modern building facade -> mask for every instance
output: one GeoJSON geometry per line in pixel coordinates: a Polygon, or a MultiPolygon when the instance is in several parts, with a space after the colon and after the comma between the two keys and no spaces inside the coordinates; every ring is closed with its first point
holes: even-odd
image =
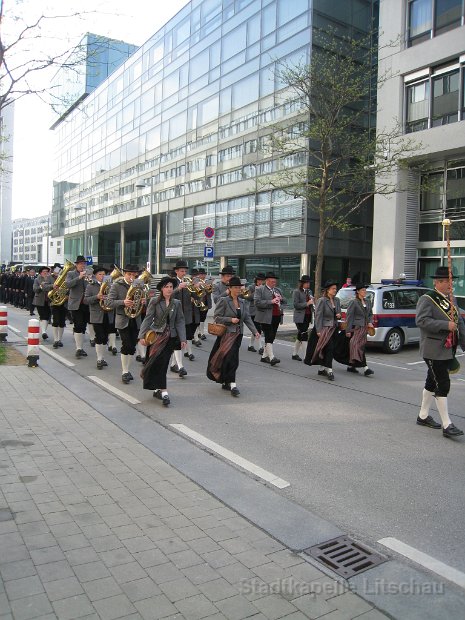
{"type": "Polygon", "coordinates": [[[10,260],[11,250],[12,210],[13,141],[14,117],[14,103],[11,102],[0,111],[0,264],[5,264],[10,260]]]}
{"type": "Polygon", "coordinates": [[[465,211],[465,5],[462,0],[380,0],[380,71],[390,70],[392,76],[378,93],[378,127],[388,127],[394,118],[402,120],[404,132],[419,142],[419,156],[410,162],[408,170],[398,171],[397,179],[403,191],[387,197],[375,198],[372,281],[395,277],[403,273],[410,277],[428,278],[440,263],[446,264],[443,219],[448,217],[452,222],[450,232],[455,274],[459,276],[455,286],[456,294],[465,301],[465,211]],[[387,42],[397,41],[394,46],[386,47],[387,42]]]}
{"type": "MultiPolygon", "coordinates": [[[[179,256],[187,259],[191,267],[204,261],[204,229],[211,226],[215,231],[213,270],[227,262],[236,266],[241,276],[252,279],[256,272],[271,269],[279,273],[284,288],[293,288],[300,274],[313,271],[318,226],[303,202],[280,191],[265,191],[263,179],[278,167],[302,166],[302,153],[281,161],[262,148],[277,122],[286,123],[297,133],[302,119],[301,103],[285,93],[276,73],[277,61],[311,63],[313,28],[333,28],[342,33],[360,36],[372,31],[377,2],[370,0],[192,0],[171,20],[56,126],[58,148],[57,152],[53,222],[65,221],[65,256],[70,258],[83,251],[84,234],[88,241],[88,252],[104,264],[128,262],[149,263],[152,271],[166,272],[179,256]]],[[[327,241],[324,277],[368,276],[371,256],[372,215],[369,208],[355,220],[359,227],[347,234],[332,230],[327,241]]]]}
{"type": "Polygon", "coordinates": [[[50,214],[29,219],[23,218],[13,220],[12,225],[12,235],[10,238],[11,255],[7,259],[15,264],[30,265],[52,265],[56,262],[64,264],[64,237],[51,238],[50,214]]]}

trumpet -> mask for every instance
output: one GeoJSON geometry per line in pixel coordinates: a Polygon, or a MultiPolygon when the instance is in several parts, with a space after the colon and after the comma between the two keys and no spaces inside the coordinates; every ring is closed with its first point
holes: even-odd
{"type": "Polygon", "coordinates": [[[191,299],[193,304],[198,307],[200,311],[204,311],[208,309],[207,307],[201,299],[204,294],[202,288],[195,284],[192,277],[186,275],[183,279],[183,283],[185,281],[187,290],[191,293],[191,299]]]}
{"type": "Polygon", "coordinates": [[[253,291],[249,288],[244,288],[242,293],[238,296],[246,300],[249,300],[253,299],[254,291],[253,291]]]}

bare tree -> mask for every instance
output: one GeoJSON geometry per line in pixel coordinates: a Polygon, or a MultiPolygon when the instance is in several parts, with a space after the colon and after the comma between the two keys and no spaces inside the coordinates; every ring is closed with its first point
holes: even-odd
{"type": "Polygon", "coordinates": [[[307,209],[317,214],[319,221],[315,276],[315,293],[320,295],[326,237],[332,227],[344,231],[355,228],[354,215],[372,201],[375,194],[389,194],[400,190],[394,173],[408,158],[416,153],[419,145],[403,134],[400,124],[388,132],[375,132],[369,123],[377,88],[383,83],[384,78],[376,75],[376,48],[372,47],[372,36],[361,40],[338,36],[335,32],[316,32],[312,51],[311,64],[298,63],[293,65],[278,62],[277,77],[283,85],[288,100],[298,100],[300,109],[291,129],[288,123],[274,126],[267,148],[278,161],[278,169],[264,180],[267,187],[280,189],[292,197],[302,199],[307,209]]]}

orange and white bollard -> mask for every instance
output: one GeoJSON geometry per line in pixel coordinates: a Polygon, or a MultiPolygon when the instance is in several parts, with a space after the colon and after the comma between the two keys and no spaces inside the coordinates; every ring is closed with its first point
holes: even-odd
{"type": "Polygon", "coordinates": [[[7,340],[8,324],[8,310],[6,306],[0,306],[0,342],[6,342],[7,340]]]}
{"type": "Polygon", "coordinates": [[[39,352],[39,343],[40,325],[40,321],[35,319],[28,320],[28,344],[27,353],[28,367],[34,368],[38,366],[39,352]]]}

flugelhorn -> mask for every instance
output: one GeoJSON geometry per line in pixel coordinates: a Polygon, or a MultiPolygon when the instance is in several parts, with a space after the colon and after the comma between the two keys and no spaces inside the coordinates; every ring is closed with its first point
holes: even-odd
{"type": "Polygon", "coordinates": [[[102,283],[99,290],[99,294],[104,296],[101,300],[100,298],[99,304],[101,308],[104,312],[109,312],[113,309],[106,305],[106,298],[109,292],[111,284],[119,277],[122,277],[123,275],[122,271],[119,269],[117,265],[114,265],[114,269],[110,274],[110,280],[104,281],[102,283]]]}

